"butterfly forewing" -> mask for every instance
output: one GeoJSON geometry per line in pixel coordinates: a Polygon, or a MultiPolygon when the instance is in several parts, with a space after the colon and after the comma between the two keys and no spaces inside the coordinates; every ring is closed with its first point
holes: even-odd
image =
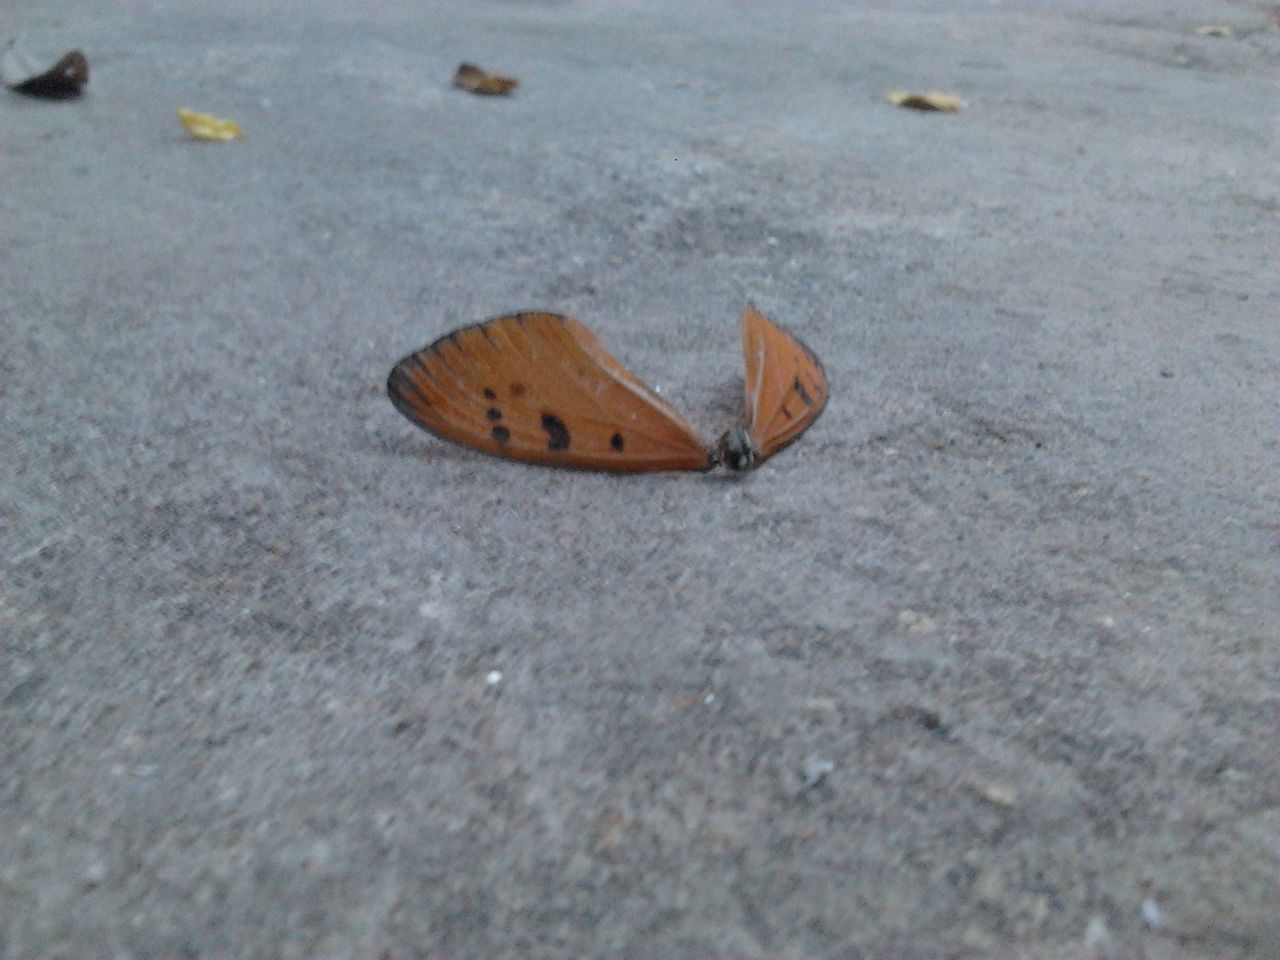
{"type": "Polygon", "coordinates": [[[745,366],[746,409],[749,428],[758,451],[757,462],[767,459],[798,438],[820,415],[828,399],[829,385],[821,363],[811,350],[786,329],[770,320],[752,306],[748,306],[741,323],[745,366]]]}
{"type": "Polygon", "coordinates": [[[711,466],[709,453],[699,436],[680,414],[608,353],[590,331],[575,319],[548,313],[523,313],[501,317],[455,331],[400,361],[391,372],[387,385],[391,400],[406,417],[435,435],[488,453],[535,463],[614,471],[703,470],[711,466]]]}

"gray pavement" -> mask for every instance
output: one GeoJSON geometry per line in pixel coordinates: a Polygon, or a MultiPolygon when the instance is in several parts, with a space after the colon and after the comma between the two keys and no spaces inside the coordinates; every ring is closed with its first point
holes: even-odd
{"type": "Polygon", "coordinates": [[[50,57],[80,45],[93,69],[86,97],[66,104],[0,96],[0,954],[6,960],[61,957],[1226,958],[1280,957],[1280,662],[1276,632],[1277,22],[1265,3],[463,3],[99,4],[71,1],[0,9],[0,29],[50,57]],[[521,307],[573,313],[712,437],[741,402],[737,317],[749,298],[821,354],[834,387],[827,413],[797,445],[745,480],[692,474],[621,477],[530,468],[455,449],[411,427],[385,400],[391,363],[452,327],[521,307]],[[513,99],[480,99],[448,86],[461,59],[521,78],[513,99]],[[175,106],[234,117],[247,138],[225,145],[186,139],[175,106]],[[885,103],[888,88],[942,88],[966,99],[959,115],[917,114],[885,103]]]}

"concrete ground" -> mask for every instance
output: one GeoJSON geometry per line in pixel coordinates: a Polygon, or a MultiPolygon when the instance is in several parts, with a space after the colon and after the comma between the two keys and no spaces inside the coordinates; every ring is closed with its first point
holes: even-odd
{"type": "Polygon", "coordinates": [[[66,104],[0,97],[0,957],[559,958],[1256,958],[1280,956],[1280,675],[1276,599],[1277,66],[1280,28],[1269,4],[1235,2],[519,3],[95,3],[73,0],[6,7],[0,28],[52,60],[81,45],[93,68],[87,96],[66,104]],[[453,327],[521,307],[573,313],[713,437],[742,387],[737,319],[748,298],[798,332],[823,357],[834,389],[827,413],[796,446],[744,480],[694,474],[621,477],[530,468],[453,448],[411,427],[382,392],[393,361],[453,327]],[[513,99],[480,99],[449,87],[461,59],[520,77],[513,99]],[[247,138],[223,145],[189,141],[173,113],[180,105],[236,119],[247,138]],[[967,101],[959,115],[913,113],[884,102],[890,87],[950,90],[967,101]]]}

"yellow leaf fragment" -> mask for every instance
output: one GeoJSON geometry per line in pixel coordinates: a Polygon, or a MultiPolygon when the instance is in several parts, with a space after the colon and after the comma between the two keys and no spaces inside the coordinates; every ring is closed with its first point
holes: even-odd
{"type": "Polygon", "coordinates": [[[957,112],[963,107],[963,101],[956,95],[938,91],[929,91],[921,93],[898,90],[890,90],[886,95],[889,102],[897,106],[924,111],[957,112]]]}
{"type": "Polygon", "coordinates": [[[1199,36],[1210,37],[1232,37],[1232,31],[1229,26],[1222,24],[1206,24],[1195,29],[1194,33],[1199,36]]]}
{"type": "Polygon", "coordinates": [[[473,64],[463,62],[458,68],[454,77],[454,86],[475,94],[494,96],[508,95],[519,85],[519,79],[490,73],[473,64]]]}
{"type": "Polygon", "coordinates": [[[216,117],[210,114],[202,113],[179,106],[177,113],[189,136],[199,140],[225,141],[242,138],[242,133],[238,125],[233,121],[216,117]]]}

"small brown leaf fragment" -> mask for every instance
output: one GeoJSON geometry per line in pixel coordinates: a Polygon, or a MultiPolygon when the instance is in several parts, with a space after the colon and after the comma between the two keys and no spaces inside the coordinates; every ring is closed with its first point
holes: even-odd
{"type": "Polygon", "coordinates": [[[490,73],[473,64],[464,62],[457,69],[453,82],[455,87],[478,95],[497,96],[509,95],[519,85],[519,79],[490,73]]]}
{"type": "Polygon", "coordinates": [[[886,96],[889,102],[901,107],[923,111],[948,112],[958,112],[963,106],[963,101],[956,95],[939,91],[913,92],[898,90],[889,90],[886,96]]]}
{"type": "Polygon", "coordinates": [[[32,69],[15,51],[13,41],[9,41],[0,55],[0,81],[9,89],[17,93],[44,99],[70,99],[80,96],[83,86],[89,82],[89,67],[85,55],[78,48],[68,52],[50,68],[42,72],[32,69]]]}

